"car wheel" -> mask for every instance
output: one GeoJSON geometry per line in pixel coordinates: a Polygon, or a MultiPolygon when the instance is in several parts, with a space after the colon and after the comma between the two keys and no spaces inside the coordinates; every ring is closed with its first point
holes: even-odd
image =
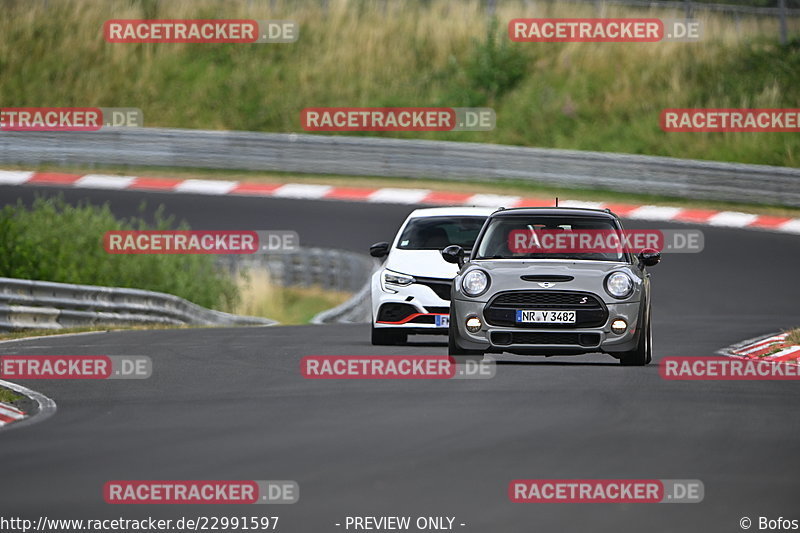
{"type": "Polygon", "coordinates": [[[650,322],[649,317],[643,329],[640,333],[639,340],[635,349],[627,352],[622,353],[619,360],[622,365],[627,366],[644,366],[651,362],[652,358],[652,348],[650,322]]]}
{"type": "Polygon", "coordinates": [[[373,325],[371,332],[371,341],[372,345],[384,346],[397,345],[401,345],[407,343],[407,333],[386,328],[375,328],[373,325]]]}
{"type": "Polygon", "coordinates": [[[453,358],[456,364],[462,364],[469,360],[475,360],[480,361],[483,357],[483,352],[479,350],[469,350],[461,348],[455,341],[456,329],[453,314],[451,309],[448,333],[448,355],[453,358]]]}

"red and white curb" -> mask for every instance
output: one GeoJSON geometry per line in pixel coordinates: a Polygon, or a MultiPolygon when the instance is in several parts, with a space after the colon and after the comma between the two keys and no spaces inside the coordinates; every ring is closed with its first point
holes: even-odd
{"type": "Polygon", "coordinates": [[[18,428],[33,423],[42,421],[53,415],[58,410],[55,401],[40,393],[32,390],[20,385],[6,381],[0,379],[0,387],[6,388],[20,395],[25,396],[37,404],[38,408],[34,414],[26,413],[15,407],[4,403],[0,403],[0,430],[18,428]]]}
{"type": "MultiPolygon", "coordinates": [[[[0,185],[36,185],[93,189],[169,192],[214,195],[225,195],[324,200],[357,201],[375,203],[453,205],[498,207],[553,206],[553,199],[507,195],[479,194],[421,189],[393,188],[355,188],[303,183],[272,184],[217,180],[161,178],[92,174],[83,175],[51,172],[11,171],[0,170],[0,185]]],[[[564,200],[559,205],[567,207],[608,208],[623,218],[657,221],[681,222],[721,227],[761,229],[800,235],[800,218],[760,215],[738,212],[622,203],[564,200]]]]}
{"type": "Polygon", "coordinates": [[[742,342],[732,346],[719,352],[730,356],[749,359],[756,359],[777,362],[800,364],[800,346],[786,343],[787,333],[781,333],[772,335],[764,336],[742,342]]]}
{"type": "Polygon", "coordinates": [[[26,413],[8,404],[0,402],[0,427],[4,426],[23,419],[27,417],[26,413]]]}

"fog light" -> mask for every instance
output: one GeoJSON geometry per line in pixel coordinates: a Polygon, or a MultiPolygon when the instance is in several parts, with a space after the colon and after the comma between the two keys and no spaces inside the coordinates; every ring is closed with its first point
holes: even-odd
{"type": "Polygon", "coordinates": [[[478,317],[474,316],[466,319],[466,329],[471,333],[476,333],[481,330],[482,324],[481,320],[478,317]]]}
{"type": "Polygon", "coordinates": [[[627,324],[625,320],[621,319],[617,319],[612,322],[611,327],[612,331],[616,334],[621,334],[625,332],[627,328],[627,324]]]}

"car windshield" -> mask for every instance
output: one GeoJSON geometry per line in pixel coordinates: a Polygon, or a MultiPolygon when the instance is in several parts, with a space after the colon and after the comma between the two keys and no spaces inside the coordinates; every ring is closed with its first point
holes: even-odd
{"type": "Polygon", "coordinates": [[[410,220],[404,229],[396,248],[408,250],[440,250],[450,245],[458,245],[465,249],[471,249],[487,217],[481,216],[443,216],[439,217],[423,217],[410,220]]]}
{"type": "Polygon", "coordinates": [[[603,217],[534,216],[522,215],[495,217],[490,223],[478,246],[475,259],[569,259],[580,260],[625,261],[627,257],[625,250],[619,244],[620,227],[614,220],[603,217]]]}

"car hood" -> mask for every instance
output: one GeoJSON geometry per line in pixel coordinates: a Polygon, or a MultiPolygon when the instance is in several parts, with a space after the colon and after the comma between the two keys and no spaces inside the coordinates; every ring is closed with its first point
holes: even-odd
{"type": "Polygon", "coordinates": [[[404,250],[394,249],[390,254],[384,266],[389,269],[398,272],[414,276],[435,278],[452,279],[456,274],[458,270],[457,266],[444,261],[439,250],[404,250]]]}
{"type": "Polygon", "coordinates": [[[580,261],[558,260],[523,260],[519,259],[505,260],[478,260],[471,263],[488,271],[496,272],[500,275],[557,275],[588,276],[597,275],[604,276],[613,270],[628,267],[628,263],[605,261],[580,261]]]}
{"type": "Polygon", "coordinates": [[[485,270],[490,274],[494,290],[517,290],[529,288],[533,290],[548,288],[555,290],[573,290],[594,292],[609,303],[619,302],[605,293],[604,284],[606,276],[613,271],[623,271],[631,275],[634,282],[635,293],[627,301],[638,301],[642,281],[639,273],[627,263],[596,261],[520,260],[498,260],[474,261],[471,265],[485,270]],[[550,281],[555,284],[550,287],[542,287],[539,283],[546,283],[547,279],[526,281],[521,279],[521,276],[571,276],[575,279],[568,281],[550,281]]]}

